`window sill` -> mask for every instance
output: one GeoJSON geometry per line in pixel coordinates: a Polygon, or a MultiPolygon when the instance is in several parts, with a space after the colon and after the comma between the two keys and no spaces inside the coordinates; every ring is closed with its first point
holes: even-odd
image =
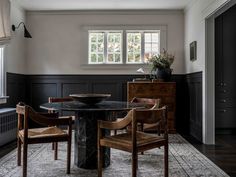
{"type": "Polygon", "coordinates": [[[97,70],[102,69],[113,69],[111,70],[115,69],[119,70],[124,69],[130,69],[128,70],[132,69],[134,70],[138,68],[142,67],[146,69],[150,68],[149,67],[149,65],[141,63],[139,64],[85,64],[81,65],[81,68],[86,69],[92,69],[90,70],[99,69],[97,70]]]}
{"type": "Polygon", "coordinates": [[[0,99],[0,104],[4,104],[7,103],[7,98],[8,100],[9,96],[1,96],[0,99]]]}

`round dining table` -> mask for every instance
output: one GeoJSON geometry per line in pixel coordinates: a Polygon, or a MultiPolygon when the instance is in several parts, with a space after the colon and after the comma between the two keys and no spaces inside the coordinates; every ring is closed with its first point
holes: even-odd
{"type": "MultiPolygon", "coordinates": [[[[74,146],[74,162],[79,168],[90,169],[97,169],[97,120],[115,121],[118,115],[122,112],[126,112],[134,108],[145,108],[146,105],[141,103],[135,103],[116,101],[103,101],[94,105],[89,105],[82,103],[78,101],[70,101],[72,102],[46,103],[40,105],[40,108],[48,110],[61,111],[59,112],[70,111],[74,111],[76,119],[75,120],[75,134],[74,139],[75,137],[74,146]]],[[[110,162],[110,148],[104,148],[103,157],[104,157],[103,162],[103,167],[109,166],[110,162]]],[[[104,130],[104,135],[110,135],[110,131],[104,130]]]]}

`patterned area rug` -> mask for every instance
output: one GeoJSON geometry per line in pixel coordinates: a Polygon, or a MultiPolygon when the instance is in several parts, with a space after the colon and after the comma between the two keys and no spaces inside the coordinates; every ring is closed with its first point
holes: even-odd
{"type": "MultiPolygon", "coordinates": [[[[169,135],[169,139],[170,143],[169,148],[169,177],[225,177],[229,176],[202,154],[178,134],[173,135],[169,135]]],[[[80,169],[75,166],[72,158],[72,166],[70,175],[66,175],[65,171],[66,169],[66,143],[59,143],[59,160],[55,161],[53,159],[53,152],[51,149],[51,144],[29,145],[28,160],[28,177],[63,177],[65,176],[72,177],[78,176],[81,177],[93,177],[97,176],[97,170],[88,170],[80,169]]],[[[163,176],[163,149],[157,149],[146,151],[143,155],[139,155],[138,164],[139,165],[138,172],[138,176],[143,177],[158,177],[163,176]]],[[[112,149],[111,154],[111,165],[103,171],[103,177],[131,177],[131,154],[121,151],[112,149]]],[[[0,177],[19,177],[22,173],[22,167],[18,167],[16,164],[16,150],[15,150],[0,159],[0,177]]],[[[72,149],[72,156],[73,158],[73,147],[72,149]]]]}

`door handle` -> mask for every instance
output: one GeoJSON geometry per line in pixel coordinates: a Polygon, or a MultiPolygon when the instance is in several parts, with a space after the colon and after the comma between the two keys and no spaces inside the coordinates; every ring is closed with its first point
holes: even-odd
{"type": "Polygon", "coordinates": [[[224,93],[228,92],[224,89],[225,90],[220,90],[220,93],[224,93]]]}
{"type": "Polygon", "coordinates": [[[224,113],[227,111],[224,109],[221,110],[219,110],[219,112],[224,113]]]}
{"type": "Polygon", "coordinates": [[[225,99],[221,99],[220,102],[225,103],[226,103],[226,100],[225,99]]]}

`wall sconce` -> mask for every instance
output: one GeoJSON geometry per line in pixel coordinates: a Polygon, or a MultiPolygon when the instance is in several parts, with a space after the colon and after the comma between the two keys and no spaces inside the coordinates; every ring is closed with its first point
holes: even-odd
{"type": "Polygon", "coordinates": [[[24,22],[20,22],[18,26],[17,27],[14,25],[12,25],[12,30],[14,31],[19,28],[22,23],[24,26],[23,25],[24,29],[24,37],[27,38],[32,38],[31,34],[30,34],[25,25],[24,22]]]}

